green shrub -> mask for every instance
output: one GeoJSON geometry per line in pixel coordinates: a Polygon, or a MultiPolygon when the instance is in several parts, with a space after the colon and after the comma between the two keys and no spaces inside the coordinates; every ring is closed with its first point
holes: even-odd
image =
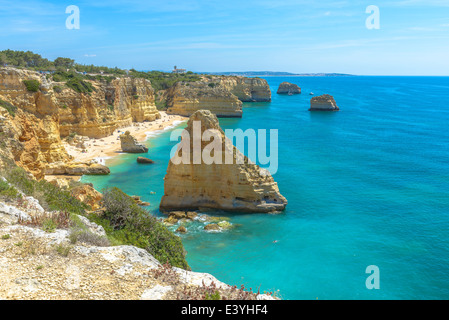
{"type": "Polygon", "coordinates": [[[40,83],[38,80],[34,80],[34,79],[32,80],[23,80],[23,82],[25,85],[28,91],[32,92],[36,92],[39,91],[40,83]]]}
{"type": "Polygon", "coordinates": [[[5,198],[9,200],[20,198],[21,196],[17,189],[12,186],[10,186],[7,182],[0,179],[0,198],[5,198]]]}
{"type": "Polygon", "coordinates": [[[77,78],[74,78],[66,82],[66,86],[72,89],[77,92],[82,93],[90,93],[95,90],[92,84],[90,83],[77,78]]]}
{"type": "Polygon", "coordinates": [[[56,222],[52,219],[51,218],[47,218],[43,221],[42,226],[42,228],[45,232],[52,233],[56,230],[57,226],[56,222]]]}
{"type": "Polygon", "coordinates": [[[58,72],[58,73],[53,74],[53,81],[58,82],[63,82],[67,80],[65,76],[63,75],[65,74],[62,74],[58,72]]]}
{"type": "Polygon", "coordinates": [[[10,184],[27,195],[32,196],[37,199],[43,208],[49,211],[63,211],[83,215],[89,206],[72,196],[69,191],[62,190],[58,187],[45,180],[37,181],[27,175],[29,174],[23,169],[16,166],[2,173],[3,176],[7,179],[10,184]]]}
{"type": "Polygon", "coordinates": [[[205,296],[205,300],[219,300],[221,299],[220,294],[218,290],[216,290],[215,293],[211,294],[210,294],[206,292],[205,296]]]}
{"type": "Polygon", "coordinates": [[[90,215],[89,218],[96,223],[103,226],[112,244],[120,244],[133,245],[142,248],[146,250],[162,263],[168,262],[173,266],[179,267],[185,269],[190,269],[185,259],[185,251],[180,238],[175,235],[153,216],[148,212],[136,204],[134,200],[116,187],[104,190],[103,195],[103,204],[105,208],[105,212],[102,216],[90,215]]]}
{"type": "Polygon", "coordinates": [[[163,111],[167,110],[168,107],[167,102],[166,100],[155,100],[155,103],[156,107],[159,111],[163,111]]]}
{"type": "Polygon", "coordinates": [[[56,93],[60,93],[64,90],[63,89],[61,86],[57,86],[57,85],[53,87],[53,89],[56,93]]]}
{"type": "Polygon", "coordinates": [[[34,191],[34,181],[32,181],[24,169],[18,167],[14,167],[10,170],[8,170],[3,173],[3,176],[7,179],[9,183],[17,188],[27,195],[31,195],[34,191]]]}
{"type": "Polygon", "coordinates": [[[17,109],[17,107],[8,102],[4,101],[0,99],[0,107],[2,107],[6,109],[10,115],[14,117],[17,109]]]}
{"type": "Polygon", "coordinates": [[[56,246],[56,251],[61,255],[65,257],[67,257],[72,247],[68,245],[58,244],[60,245],[56,246]]]}
{"type": "Polygon", "coordinates": [[[106,246],[110,246],[110,243],[107,237],[102,236],[95,234],[90,231],[89,231],[87,227],[83,225],[83,226],[76,225],[71,228],[70,229],[69,234],[69,238],[71,243],[74,244],[78,242],[90,244],[96,246],[104,247],[106,246]]]}

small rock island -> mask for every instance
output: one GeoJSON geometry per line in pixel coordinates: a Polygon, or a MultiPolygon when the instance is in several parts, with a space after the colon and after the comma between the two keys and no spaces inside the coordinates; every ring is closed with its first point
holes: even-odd
{"type": "Polygon", "coordinates": [[[291,83],[287,82],[283,82],[279,85],[278,89],[277,94],[286,94],[290,95],[297,94],[301,94],[301,89],[298,85],[291,83]]]}
{"type": "Polygon", "coordinates": [[[310,111],[338,111],[340,110],[335,101],[335,100],[332,96],[328,94],[324,94],[324,95],[317,96],[312,98],[311,101],[311,106],[309,110],[310,111]]]}
{"type": "Polygon", "coordinates": [[[138,143],[136,139],[131,135],[129,131],[126,131],[124,134],[120,135],[121,148],[123,152],[130,153],[146,153],[148,152],[148,148],[143,145],[138,143]]]}
{"type": "Polygon", "coordinates": [[[154,162],[154,161],[148,158],[144,157],[139,157],[136,159],[137,163],[144,164],[153,164],[154,162]]]}

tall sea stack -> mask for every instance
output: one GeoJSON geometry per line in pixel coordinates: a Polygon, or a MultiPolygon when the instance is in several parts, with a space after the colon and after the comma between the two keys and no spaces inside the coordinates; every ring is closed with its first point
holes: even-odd
{"type": "Polygon", "coordinates": [[[164,212],[179,210],[217,209],[227,211],[252,212],[274,212],[283,210],[287,206],[287,201],[280,193],[277,184],[267,170],[261,168],[257,165],[250,162],[248,158],[239,151],[225,135],[219,124],[217,117],[208,110],[199,110],[190,116],[186,129],[189,136],[183,136],[181,142],[178,147],[177,154],[170,160],[165,178],[164,189],[164,194],[161,200],[160,210],[164,212]],[[200,131],[201,135],[207,130],[214,133],[221,140],[221,154],[222,164],[216,163],[206,164],[201,156],[198,164],[193,163],[194,157],[198,157],[198,150],[194,148],[194,144],[200,144],[200,153],[210,145],[211,141],[194,141],[194,130],[200,131]],[[183,162],[175,164],[174,157],[180,158],[185,151],[189,159],[188,163],[183,162]],[[184,146],[190,146],[186,151],[184,146]],[[226,160],[232,158],[232,163],[226,160]]]}

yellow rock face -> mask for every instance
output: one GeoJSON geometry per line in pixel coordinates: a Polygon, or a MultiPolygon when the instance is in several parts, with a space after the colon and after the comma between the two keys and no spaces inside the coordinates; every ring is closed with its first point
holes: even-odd
{"type": "Polygon", "coordinates": [[[185,116],[189,116],[199,110],[209,110],[219,117],[242,117],[242,103],[237,97],[227,90],[219,86],[211,87],[208,82],[199,81],[201,82],[178,83],[167,91],[167,113],[185,116]]]}
{"type": "Polygon", "coordinates": [[[118,129],[130,125],[134,122],[152,121],[161,117],[154,103],[154,92],[149,81],[144,79],[121,78],[114,80],[109,84],[104,83],[92,82],[96,90],[89,95],[76,92],[66,87],[62,92],[55,94],[57,98],[60,116],[61,134],[64,137],[75,131],[79,135],[87,136],[91,138],[100,138],[108,136],[118,129]]]}
{"type": "Polygon", "coordinates": [[[164,94],[167,101],[168,108],[167,113],[188,116],[199,110],[209,110],[218,117],[242,117],[242,102],[271,101],[271,93],[270,88],[266,80],[258,78],[251,78],[236,76],[228,77],[214,76],[209,75],[203,77],[201,81],[195,82],[180,82],[168,90],[164,94]]]}
{"type": "Polygon", "coordinates": [[[92,210],[96,210],[100,209],[101,200],[103,199],[103,195],[92,187],[88,185],[84,185],[80,186],[73,189],[71,191],[72,196],[73,196],[79,200],[87,204],[91,207],[92,210]]]}
{"type": "MultiPolygon", "coordinates": [[[[169,162],[164,184],[164,195],[161,200],[160,211],[211,209],[216,209],[228,211],[253,212],[273,212],[283,210],[287,204],[287,200],[280,194],[277,184],[270,174],[248,160],[244,155],[239,152],[225,136],[219,125],[217,117],[208,110],[201,110],[194,113],[189,119],[186,130],[190,135],[190,154],[191,160],[189,164],[184,163],[176,164],[172,161],[169,162]],[[201,158],[201,163],[193,164],[193,121],[201,121],[201,133],[209,129],[214,130],[223,139],[222,148],[223,164],[205,164],[201,158]],[[233,159],[233,164],[225,164],[225,158],[228,153],[233,159]],[[238,158],[244,161],[240,164],[236,163],[238,158]]],[[[203,142],[201,144],[201,152],[210,142],[203,142]]]]}
{"type": "Polygon", "coordinates": [[[224,77],[220,79],[220,83],[222,87],[223,87],[233,94],[238,97],[239,100],[245,102],[264,102],[271,101],[271,91],[269,85],[265,79],[257,78],[252,78],[237,76],[232,77],[224,77]]]}
{"type": "Polygon", "coordinates": [[[37,72],[12,68],[0,68],[0,99],[12,104],[17,108],[14,117],[4,112],[2,123],[3,131],[7,132],[7,149],[14,161],[39,179],[45,175],[45,168],[54,163],[67,163],[71,161],[61,141],[61,137],[67,136],[72,132],[92,138],[100,138],[112,134],[115,130],[135,122],[152,121],[161,117],[154,103],[154,95],[150,81],[143,79],[122,78],[113,80],[109,83],[96,81],[90,81],[96,90],[89,94],[79,93],[67,87],[62,83],[53,82],[37,72]],[[22,80],[36,80],[40,82],[39,92],[29,92],[22,80]],[[55,90],[57,85],[63,90],[55,90]]]}
{"type": "Polygon", "coordinates": [[[45,116],[40,119],[30,113],[24,112],[20,109],[17,109],[16,114],[14,118],[10,116],[0,124],[1,129],[4,133],[4,138],[3,140],[6,145],[5,149],[7,149],[10,154],[9,158],[13,159],[17,164],[33,174],[38,179],[43,178],[47,163],[58,161],[68,161],[69,157],[60,140],[57,122],[54,120],[54,116],[45,116]]]}

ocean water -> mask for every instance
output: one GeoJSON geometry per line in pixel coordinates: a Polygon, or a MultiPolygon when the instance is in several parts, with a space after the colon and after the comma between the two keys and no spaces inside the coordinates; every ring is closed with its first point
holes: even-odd
{"type": "MultiPolygon", "coordinates": [[[[223,282],[262,291],[276,291],[284,299],[449,299],[449,77],[266,77],[272,91],[272,103],[245,103],[242,119],[219,119],[222,128],[261,129],[278,129],[278,169],[274,176],[281,193],[289,200],[286,210],[279,214],[220,214],[236,226],[233,230],[217,233],[204,232],[202,221],[192,222],[182,239],[188,253],[187,260],[194,271],[211,273],[223,282]],[[333,95],[341,112],[309,112],[310,92],[333,95]],[[277,87],[283,81],[296,82],[302,89],[303,94],[294,96],[276,95],[277,87]],[[371,265],[378,266],[380,288],[368,290],[366,268],[371,265]]],[[[150,202],[149,213],[162,217],[157,209],[163,192],[163,178],[166,172],[170,151],[177,142],[169,140],[171,129],[157,133],[148,139],[149,157],[157,162],[153,165],[138,165],[135,160],[138,155],[120,155],[106,161],[112,170],[109,176],[83,177],[83,181],[93,183],[98,188],[117,186],[150,202]]]]}

